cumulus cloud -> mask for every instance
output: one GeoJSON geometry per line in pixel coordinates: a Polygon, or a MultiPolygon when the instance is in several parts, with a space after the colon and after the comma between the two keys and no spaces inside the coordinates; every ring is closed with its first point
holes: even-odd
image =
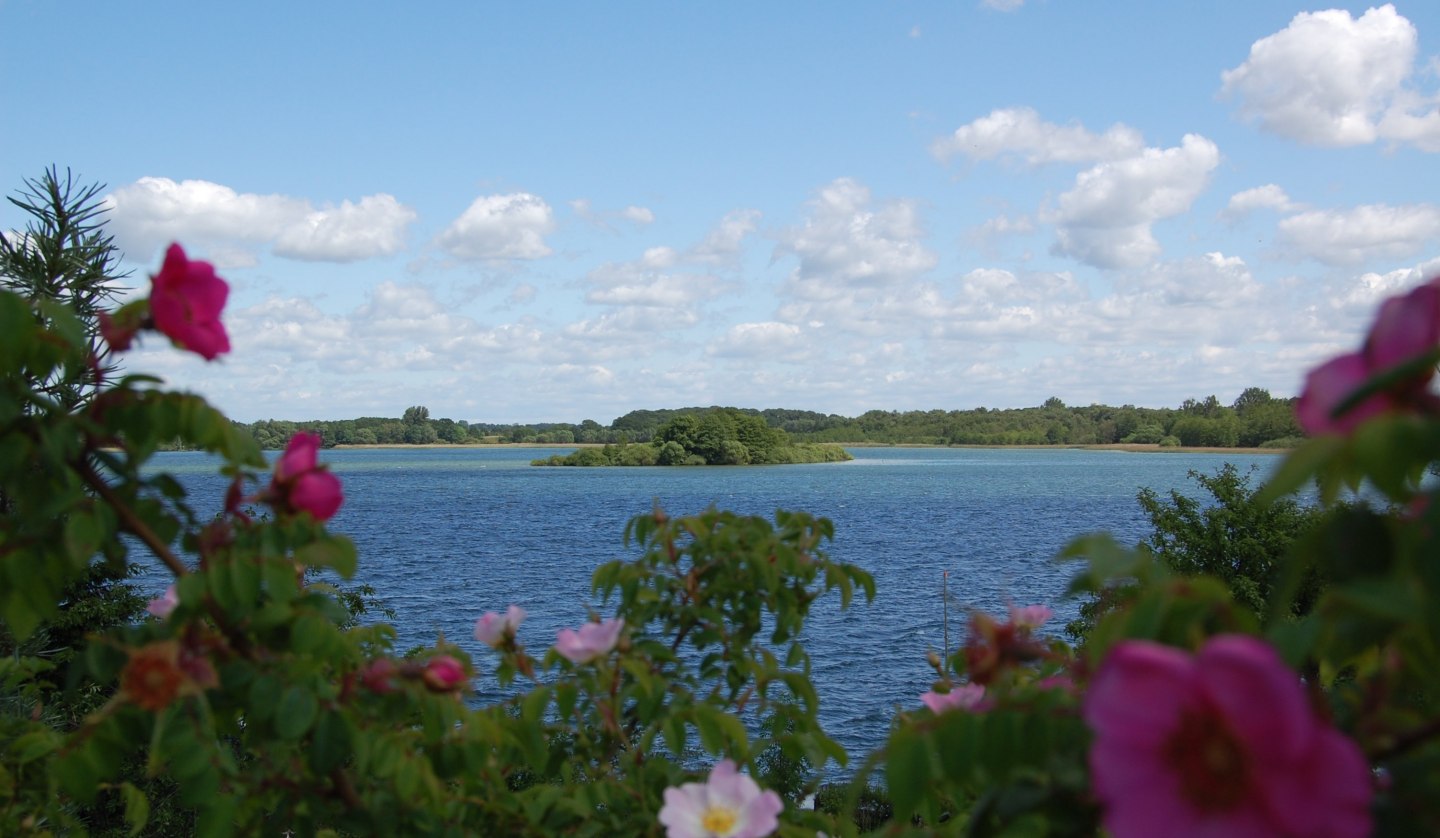
{"type": "Polygon", "coordinates": [[[1185,135],[1180,146],[1166,149],[1148,148],[1134,157],[1099,164],[1077,175],[1074,188],[1058,197],[1055,207],[1044,219],[1057,225],[1055,251],[1100,268],[1138,268],[1157,258],[1161,249],[1150,230],[1154,222],[1184,213],[1208,184],[1209,176],[1221,159],[1216,144],[1200,135],[1185,135]]]}
{"type": "Polygon", "coordinates": [[[146,262],[159,247],[176,240],[207,246],[217,261],[233,265],[254,263],[247,246],[271,245],[277,256],[314,261],[349,262],[393,254],[405,248],[405,231],[417,216],[393,196],[383,193],[317,208],[307,200],[287,196],[240,193],[229,187],[204,180],[177,181],[161,177],[144,177],[107,195],[105,199],[112,230],[119,245],[133,257],[146,262]]]}
{"type": "Polygon", "coordinates": [[[1418,44],[1416,28],[1391,5],[1368,9],[1358,20],[1342,9],[1298,13],[1285,29],[1255,42],[1245,63],[1222,73],[1222,93],[1239,99],[1241,113],[1268,131],[1304,143],[1325,146],[1352,146],[1383,140],[1411,143],[1427,151],[1440,151],[1440,119],[1434,95],[1422,95],[1411,87],[1418,44]]]}
{"type": "Polygon", "coordinates": [[[311,211],[280,234],[274,245],[275,255],[303,260],[347,262],[395,253],[404,248],[404,229],[416,219],[416,213],[398,202],[393,196],[381,194],[362,198],[357,204],[345,200],[340,206],[311,211]]]}
{"type": "Polygon", "coordinates": [[[438,238],[437,244],[453,257],[463,261],[492,261],[538,259],[549,255],[552,251],[545,242],[545,236],[554,230],[553,210],[541,197],[527,193],[511,193],[478,197],[438,238]]]}
{"type": "Polygon", "coordinates": [[[1292,212],[1303,209],[1303,205],[1293,202],[1283,188],[1273,184],[1268,184],[1242,191],[1231,196],[1225,211],[1226,216],[1237,217],[1259,210],[1271,210],[1281,212],[1292,212]]]}
{"type": "Polygon", "coordinates": [[[708,347],[707,352],[713,356],[792,362],[811,357],[802,339],[802,329],[797,325],[773,321],[736,324],[708,347]]]}
{"type": "Polygon", "coordinates": [[[1317,210],[1293,215],[1278,222],[1281,242],[1303,256],[1331,265],[1358,265],[1381,259],[1392,260],[1414,256],[1440,238],[1440,208],[1427,204],[1394,207],[1382,204],[1359,206],[1345,211],[1317,210]]]}
{"type": "Polygon", "coordinates": [[[825,186],[809,204],[810,215],[801,226],[782,232],[778,250],[798,256],[800,263],[792,278],[791,291],[800,296],[827,297],[840,288],[881,287],[902,283],[934,267],[938,258],[921,244],[924,233],[915,204],[900,199],[872,208],[870,190],[852,179],[840,178],[825,186]]]}
{"type": "Polygon", "coordinates": [[[1055,162],[1086,163],[1134,155],[1144,147],[1140,133],[1118,122],[1101,134],[1094,134],[1078,123],[1062,125],[1042,120],[1036,110],[1026,107],[997,110],[957,129],[953,134],[935,141],[931,147],[932,154],[943,162],[959,154],[974,160],[985,160],[1008,156],[1019,157],[1032,166],[1055,162]]]}
{"type": "Polygon", "coordinates": [[[992,9],[1004,12],[1014,11],[1020,8],[1024,5],[1025,0],[982,0],[982,5],[992,9]]]}

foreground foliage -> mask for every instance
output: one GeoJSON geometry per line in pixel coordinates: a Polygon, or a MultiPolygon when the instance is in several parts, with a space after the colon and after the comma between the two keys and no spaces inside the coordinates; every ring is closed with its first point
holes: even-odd
{"type": "MultiPolygon", "coordinates": [[[[596,609],[553,640],[534,643],[519,608],[477,616],[474,648],[486,650],[487,675],[464,648],[446,643],[400,655],[388,624],[355,624],[342,596],[313,573],[352,578],[360,560],[349,540],[326,529],[345,492],[320,458],[320,438],[297,433],[271,469],[253,437],[196,396],[165,391],[154,378],[109,372],[101,358],[138,340],[164,340],[209,358],[228,347],[213,268],[172,248],[150,295],[102,317],[10,283],[0,294],[0,539],[0,620],[17,646],[0,665],[0,834],[53,834],[105,827],[104,813],[119,811],[136,834],[152,826],[201,834],[690,835],[852,835],[876,825],[884,835],[929,834],[1262,834],[1429,834],[1440,830],[1440,547],[1440,499],[1425,470],[1440,459],[1440,403],[1427,390],[1440,354],[1440,290],[1407,296],[1403,317],[1387,304],[1356,360],[1318,370],[1301,402],[1311,441],[1295,451],[1254,501],[1256,508],[1314,484],[1324,503],[1351,502],[1310,529],[1270,567],[1233,569],[1219,553],[1178,553],[1179,542],[1125,547],[1102,535],[1076,539],[1061,557],[1077,567],[1072,593],[1129,592],[1101,614],[1079,650],[1045,633],[1045,606],[970,616],[966,644],[948,661],[932,652],[933,688],[903,703],[885,745],[870,755],[848,755],[822,728],[803,634],[811,609],[875,594],[869,574],[826,556],[830,522],[783,510],[769,520],[716,510],[675,519],[660,509],[632,520],[623,536],[636,556],[595,570],[596,609]],[[170,569],[176,583],[138,623],[101,626],[75,646],[65,685],[92,684],[98,698],[77,721],[46,715],[58,668],[29,644],[48,626],[63,626],[69,598],[98,568],[120,580],[141,549],[170,569]],[[158,446],[174,438],[217,455],[230,482],[221,517],[202,520],[176,480],[147,466],[158,446]],[[466,695],[480,676],[512,691],[512,699],[479,707],[466,695]],[[825,786],[821,810],[800,806],[836,764],[854,769],[853,781],[825,786]]],[[[1172,529],[1209,533],[1209,513],[1176,503],[1172,529]]],[[[1206,487],[1226,490],[1236,476],[1222,474],[1206,487]]]]}

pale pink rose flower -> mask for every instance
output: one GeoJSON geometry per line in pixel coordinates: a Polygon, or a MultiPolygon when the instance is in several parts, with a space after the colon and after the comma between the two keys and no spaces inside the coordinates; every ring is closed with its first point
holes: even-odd
{"type": "Polygon", "coordinates": [[[158,618],[165,619],[179,603],[174,584],[170,584],[162,595],[150,600],[146,607],[147,612],[158,618]]]}
{"type": "Polygon", "coordinates": [[[1038,628],[1053,616],[1053,610],[1043,605],[1031,605],[1019,608],[1011,606],[1009,610],[1010,620],[1015,626],[1033,630],[1038,628]]]}
{"type": "Polygon", "coordinates": [[[1104,827],[1115,838],[1134,836],[1364,836],[1372,829],[1369,807],[1372,791],[1369,767],[1356,744],[1316,717],[1297,675],[1287,668],[1270,646],[1254,637],[1233,635],[1211,638],[1196,655],[1148,641],[1122,641],[1112,649],[1089,686],[1082,714],[1096,735],[1089,756],[1093,791],[1102,806],[1104,827]]]}
{"type": "Polygon", "coordinates": [[[229,339],[220,318],[229,290],[227,283],[216,275],[212,263],[198,260],[189,260],[179,244],[172,244],[167,250],[160,272],[153,276],[150,309],[155,328],[170,338],[176,345],[212,360],[219,354],[230,351],[229,339]]]}
{"type": "Polygon", "coordinates": [[[779,828],[778,816],[783,809],[783,802],[776,792],[762,789],[749,776],[739,773],[731,760],[722,760],[714,768],[705,783],[689,783],[665,789],[663,806],[657,819],[665,827],[667,838],[764,838],[779,828]]]}
{"type": "Polygon", "coordinates": [[[1371,371],[1361,353],[1351,353],[1334,358],[1310,371],[1295,408],[1297,421],[1309,435],[1348,434],[1366,420],[1383,413],[1391,408],[1392,402],[1385,393],[1376,393],[1338,417],[1333,416],[1335,409],[1369,379],[1371,371]]]}
{"type": "Polygon", "coordinates": [[[952,687],[948,693],[938,693],[932,690],[920,695],[921,702],[936,715],[952,709],[977,712],[986,709],[984,702],[986,691],[985,687],[979,684],[968,683],[952,687]]]}
{"type": "MultiPolygon", "coordinates": [[[[1368,366],[1376,373],[1431,352],[1440,342],[1440,287],[1433,281],[1416,288],[1404,295],[1390,298],[1382,304],[1365,342],[1364,353],[1368,366]]],[[[1434,372],[1432,368],[1426,370],[1419,378],[1420,383],[1427,382],[1434,372]]]]}
{"type": "Polygon", "coordinates": [[[623,618],[616,618],[598,622],[588,622],[578,630],[562,629],[558,632],[555,648],[561,655],[576,664],[586,664],[608,653],[615,647],[624,624],[623,618]]]}
{"type": "Polygon", "coordinates": [[[512,639],[526,616],[525,608],[511,604],[504,615],[493,612],[486,612],[475,624],[474,635],[476,640],[489,646],[497,649],[504,645],[508,637],[512,639]]]}

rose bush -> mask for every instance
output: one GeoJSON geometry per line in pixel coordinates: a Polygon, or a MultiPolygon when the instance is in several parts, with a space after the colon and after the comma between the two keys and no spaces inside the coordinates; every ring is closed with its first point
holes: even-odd
{"type": "MultiPolygon", "coordinates": [[[[1146,552],[1097,535],[1074,540],[1060,558],[1079,563],[1074,594],[1128,590],[1076,649],[1043,632],[1048,607],[1013,608],[1003,617],[973,613],[964,646],[947,658],[931,653],[936,681],[914,709],[898,712],[884,747],[855,761],[822,728],[803,637],[808,614],[829,594],[874,596],[870,576],[825,554],[830,522],[786,511],[769,520],[713,510],[677,519],[658,509],[633,519],[622,536],[637,555],[596,569],[593,618],[534,658],[519,641],[523,608],[479,616],[474,638],[492,658],[483,668],[453,644],[399,653],[389,625],[354,622],[328,581],[357,573],[354,545],[325,528],[345,497],[339,480],[319,461],[323,439],[299,433],[270,470],[255,443],[197,396],[167,392],[145,376],[103,377],[81,317],[59,305],[0,290],[0,621],[23,639],[66,607],[66,589],[98,561],[122,569],[143,549],[175,576],[174,586],[150,605],[152,617],[94,638],[78,655],[86,677],[112,691],[103,706],[73,726],[45,719],[40,680],[50,663],[18,652],[0,664],[0,833],[29,835],[96,828],[104,811],[120,811],[132,830],[143,831],[161,805],[179,812],[197,834],[851,835],[861,831],[859,812],[879,781],[894,813],[883,834],[1143,834],[1225,830],[1238,834],[1425,834],[1440,828],[1440,667],[1434,666],[1440,627],[1440,504],[1427,468],[1440,460],[1440,413],[1428,388],[1439,349],[1434,284],[1385,304],[1359,352],[1313,373],[1300,406],[1320,434],[1288,456],[1265,490],[1273,497],[1314,486],[1325,504],[1348,494],[1354,502],[1301,544],[1271,585],[1263,633],[1253,607],[1238,605],[1222,579],[1175,576],[1146,552]],[[218,518],[198,515],[178,483],[151,467],[156,447],[175,438],[217,455],[232,483],[218,518]],[[89,399],[65,406],[42,395],[66,380],[94,388],[89,399]],[[475,678],[493,678],[511,697],[486,705],[468,691],[475,678]],[[853,774],[826,787],[826,809],[801,805],[838,765],[853,774]],[[1311,609],[1290,608],[1303,581],[1324,580],[1311,609]],[[791,783],[783,766],[811,766],[791,783]]],[[[129,304],[107,319],[112,350],[149,328],[210,359],[226,349],[223,279],[172,247],[148,300],[129,304]]]]}

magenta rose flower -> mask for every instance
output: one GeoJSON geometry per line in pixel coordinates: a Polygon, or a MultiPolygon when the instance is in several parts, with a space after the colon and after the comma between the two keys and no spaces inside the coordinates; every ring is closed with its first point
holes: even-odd
{"type": "Polygon", "coordinates": [[[978,712],[987,709],[985,702],[986,688],[979,684],[968,683],[952,687],[948,693],[938,693],[932,690],[920,695],[921,702],[936,715],[952,709],[978,712]]]}
{"type": "Polygon", "coordinates": [[[1103,807],[1103,824],[1113,836],[1362,836],[1370,833],[1370,770],[1357,745],[1315,716],[1299,679],[1267,644],[1253,637],[1234,635],[1211,638],[1196,655],[1144,640],[1118,643],[1100,666],[1084,701],[1083,716],[1096,735],[1089,756],[1094,793],[1103,807]]]}
{"type": "Polygon", "coordinates": [[[667,838],[762,838],[776,831],[779,825],[778,816],[783,809],[783,802],[776,792],[762,789],[749,776],[739,773],[731,760],[722,760],[714,768],[705,783],[689,783],[666,789],[658,819],[666,829],[667,838]]]}
{"type": "Polygon", "coordinates": [[[343,493],[339,479],[326,468],[318,464],[318,455],[321,439],[318,435],[308,432],[300,432],[291,437],[285,450],[276,463],[268,498],[280,512],[308,513],[318,521],[326,521],[334,515],[343,503],[343,493]]]}
{"type": "Polygon", "coordinates": [[[429,659],[420,677],[428,688],[436,692],[451,692],[459,689],[468,681],[468,675],[464,666],[458,659],[448,655],[442,655],[429,659]]]}
{"type": "MultiPolygon", "coordinates": [[[[1435,280],[1411,290],[1407,295],[1389,298],[1382,304],[1365,342],[1364,353],[1367,364],[1372,371],[1379,372],[1429,353],[1440,343],[1440,287],[1435,280]]],[[[1422,386],[1434,375],[1433,367],[1423,372],[1415,383],[1422,386]]]]}
{"type": "Polygon", "coordinates": [[[513,639],[519,626],[526,616],[525,608],[511,604],[504,615],[488,611],[477,620],[474,631],[476,640],[498,650],[508,641],[513,639]]]}
{"type": "Polygon", "coordinates": [[[400,672],[399,668],[394,661],[388,658],[378,658],[373,660],[360,671],[360,679],[366,688],[378,694],[386,694],[396,691],[396,679],[400,672]]]}
{"type": "Polygon", "coordinates": [[[179,244],[172,244],[167,251],[160,272],[152,277],[152,292],[150,298],[150,312],[156,328],[180,347],[195,352],[208,360],[230,350],[228,336],[219,318],[229,292],[228,284],[216,275],[212,263],[188,259],[179,244]]]}
{"type": "Polygon", "coordinates": [[[1372,371],[1362,353],[1353,353],[1334,358],[1311,371],[1307,376],[1304,388],[1296,404],[1296,419],[1307,434],[1348,434],[1366,420],[1390,410],[1394,404],[1391,398],[1384,392],[1375,393],[1337,417],[1333,412],[1368,379],[1372,371]]]}
{"type": "Polygon", "coordinates": [[[625,623],[621,617],[598,622],[588,622],[578,630],[562,629],[558,632],[555,648],[562,656],[576,664],[585,664],[609,653],[615,646],[625,623]]]}

